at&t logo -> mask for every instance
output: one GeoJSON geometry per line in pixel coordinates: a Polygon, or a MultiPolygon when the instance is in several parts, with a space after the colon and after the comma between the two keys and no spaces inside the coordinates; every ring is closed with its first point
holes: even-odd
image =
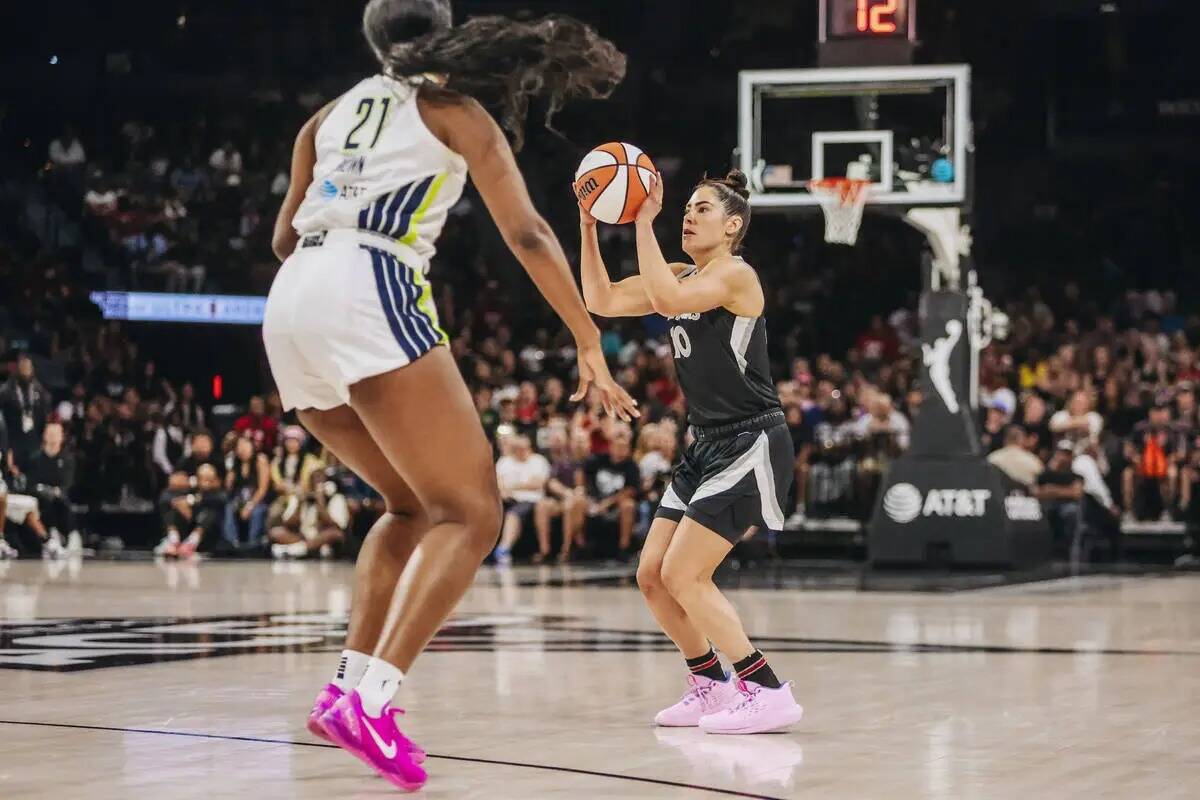
{"type": "Polygon", "coordinates": [[[883,501],[884,512],[895,522],[905,524],[915,520],[918,516],[963,517],[982,517],[986,512],[986,504],[992,491],[984,489],[931,489],[923,498],[921,491],[911,483],[899,483],[892,486],[885,495],[883,501]]]}

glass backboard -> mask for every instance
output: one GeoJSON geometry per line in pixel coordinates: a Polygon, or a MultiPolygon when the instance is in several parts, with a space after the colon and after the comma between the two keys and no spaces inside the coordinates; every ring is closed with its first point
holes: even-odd
{"type": "Polygon", "coordinates": [[[970,69],[968,65],[938,65],[747,71],[739,74],[739,167],[750,176],[752,205],[768,209],[818,205],[820,200],[807,189],[810,180],[835,176],[871,180],[867,203],[903,206],[947,206],[967,203],[971,164],[970,69]]]}

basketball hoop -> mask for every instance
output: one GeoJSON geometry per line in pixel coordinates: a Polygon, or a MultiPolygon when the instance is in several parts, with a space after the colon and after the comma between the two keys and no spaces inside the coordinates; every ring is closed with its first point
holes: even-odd
{"type": "Polygon", "coordinates": [[[831,177],[812,180],[807,183],[810,192],[818,197],[825,219],[825,242],[851,245],[855,244],[871,182],[867,180],[854,179],[842,177],[831,177]]]}

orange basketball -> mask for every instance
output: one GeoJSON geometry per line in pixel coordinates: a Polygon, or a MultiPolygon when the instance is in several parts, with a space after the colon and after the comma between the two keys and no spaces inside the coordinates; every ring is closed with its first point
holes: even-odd
{"type": "Polygon", "coordinates": [[[598,220],[612,224],[626,224],[633,221],[639,208],[648,194],[655,169],[649,157],[639,148],[628,143],[610,142],[594,149],[585,156],[576,172],[573,188],[581,205],[598,220]]]}

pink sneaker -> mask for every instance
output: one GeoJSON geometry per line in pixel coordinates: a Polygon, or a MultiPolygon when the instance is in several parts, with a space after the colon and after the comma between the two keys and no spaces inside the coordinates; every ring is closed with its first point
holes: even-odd
{"type": "Polygon", "coordinates": [[[414,758],[413,751],[420,751],[399,730],[395,722],[395,716],[403,711],[387,704],[378,718],[369,717],[363,709],[359,693],[355,689],[339,698],[319,720],[330,740],[357,757],[394,785],[406,791],[416,791],[424,785],[427,775],[414,758]]]}
{"type": "MultiPolygon", "coordinates": [[[[331,682],[324,687],[315,700],[307,722],[307,729],[314,735],[326,741],[333,742],[333,740],[325,730],[320,719],[345,693],[331,682]]],[[[424,751],[409,740],[405,740],[410,747],[411,757],[415,763],[420,764],[424,762],[426,755],[424,751]]],[[[393,709],[398,713],[403,713],[403,709],[393,709]]]]}
{"type": "Polygon", "coordinates": [[[752,734],[782,730],[798,722],[802,717],[803,711],[793,698],[791,681],[776,689],[770,689],[751,682],[737,681],[737,688],[741,695],[741,702],[735,705],[705,716],[699,722],[699,726],[705,733],[720,734],[752,734]]]}
{"type": "Polygon", "coordinates": [[[320,717],[326,713],[333,705],[339,699],[344,695],[343,691],[332,683],[328,683],[321,691],[315,699],[314,704],[307,721],[307,728],[313,735],[326,741],[333,741],[320,722],[320,717]]]}
{"type": "Polygon", "coordinates": [[[698,726],[702,717],[736,705],[743,700],[743,696],[739,691],[733,681],[716,681],[703,676],[689,674],[687,678],[689,689],[676,704],[658,713],[655,718],[655,724],[665,727],[693,727],[698,726]]]}

